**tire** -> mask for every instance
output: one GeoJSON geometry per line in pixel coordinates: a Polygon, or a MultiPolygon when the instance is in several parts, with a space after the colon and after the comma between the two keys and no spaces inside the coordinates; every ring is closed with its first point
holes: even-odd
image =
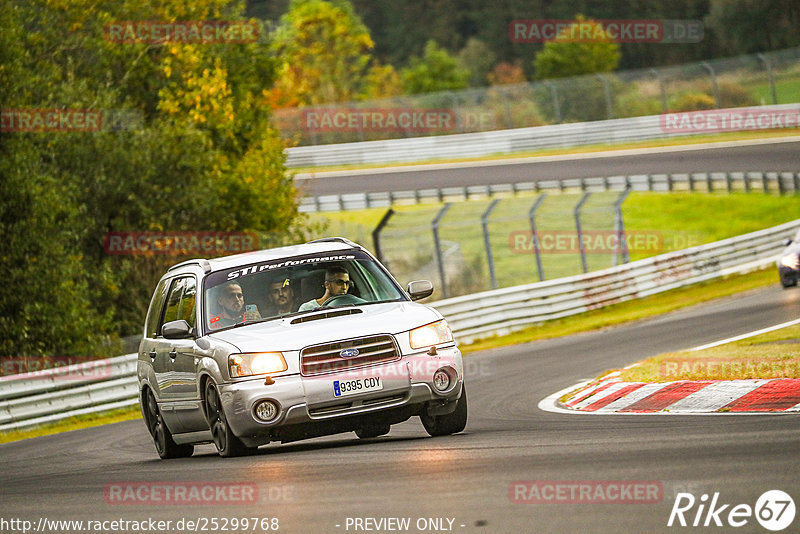
{"type": "Polygon", "coordinates": [[[362,428],[355,431],[356,435],[361,439],[366,439],[373,438],[387,434],[390,432],[390,425],[386,424],[387,425],[374,425],[366,426],[362,428]]]}
{"type": "Polygon", "coordinates": [[[210,380],[206,383],[204,404],[206,416],[213,438],[214,443],[220,456],[225,457],[231,457],[247,455],[255,452],[258,447],[248,447],[233,433],[228,424],[222,406],[218,391],[214,383],[210,380]]]}
{"type": "Polygon", "coordinates": [[[175,443],[171,433],[164,422],[153,393],[148,387],[143,394],[145,422],[152,437],[157,452],[162,459],[166,459],[188,457],[192,455],[194,450],[194,445],[179,445],[175,443]]]}
{"type": "Polygon", "coordinates": [[[439,436],[448,435],[463,431],[466,426],[467,420],[467,398],[465,386],[462,385],[462,393],[457,403],[456,409],[452,413],[438,416],[432,416],[428,415],[426,409],[420,414],[420,418],[425,429],[430,436],[439,436]]]}

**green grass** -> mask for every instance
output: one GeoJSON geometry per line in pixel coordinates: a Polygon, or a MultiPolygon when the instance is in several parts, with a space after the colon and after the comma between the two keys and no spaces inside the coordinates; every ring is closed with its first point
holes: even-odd
{"type": "MultiPolygon", "coordinates": [[[[759,192],[709,193],[678,192],[668,193],[639,192],[631,194],[623,205],[625,227],[629,234],[653,238],[651,245],[631,251],[631,261],[743,234],[790,221],[800,213],[800,195],[788,196],[767,195],[759,192]]],[[[480,217],[489,205],[490,199],[454,203],[439,227],[443,250],[455,250],[456,254],[447,261],[449,297],[491,289],[480,217]]],[[[394,207],[396,214],[381,234],[381,248],[388,267],[402,283],[421,278],[433,279],[437,288],[434,299],[443,298],[435,262],[431,222],[441,206],[437,204],[394,207]]],[[[490,238],[498,287],[508,287],[538,281],[535,258],[531,251],[517,248],[515,238],[530,236],[527,214],[537,196],[529,195],[502,199],[489,219],[490,238]]],[[[312,220],[327,222],[329,235],[346,235],[372,248],[371,231],[385,212],[385,208],[311,215],[312,220]]],[[[550,194],[542,204],[537,215],[537,228],[541,232],[574,234],[573,208],[580,194],[550,194]]],[[[595,193],[582,211],[583,230],[609,232],[614,228],[611,207],[618,193],[595,193]]],[[[545,279],[551,279],[582,273],[578,252],[552,251],[542,255],[545,279]]],[[[587,254],[589,271],[613,266],[613,254],[587,254]]]]}
{"type": "Polygon", "coordinates": [[[0,433],[0,443],[12,442],[35,437],[53,434],[130,420],[141,419],[141,413],[138,405],[128,408],[124,408],[103,412],[76,416],[60,421],[20,430],[14,430],[0,433]]]}
{"type": "Polygon", "coordinates": [[[624,324],[738,293],[777,284],[778,280],[775,269],[765,269],[742,275],[735,275],[668,291],[663,293],[612,305],[604,308],[561,319],[549,321],[503,336],[497,336],[479,340],[471,344],[460,345],[462,352],[466,354],[483,350],[580,333],[624,324]]]}
{"type": "MultiPolygon", "coordinates": [[[[800,102],[800,79],[789,79],[785,80],[776,80],[775,88],[778,104],[800,102]]],[[[759,103],[763,102],[764,104],[769,105],[773,103],[771,90],[768,83],[753,85],[750,89],[759,103]]]]}
{"type": "Polygon", "coordinates": [[[742,340],[699,351],[681,351],[663,354],[639,362],[633,367],[623,370],[620,376],[622,380],[636,382],[664,382],[680,380],[723,380],[748,379],[800,378],[800,324],[742,340]]]}

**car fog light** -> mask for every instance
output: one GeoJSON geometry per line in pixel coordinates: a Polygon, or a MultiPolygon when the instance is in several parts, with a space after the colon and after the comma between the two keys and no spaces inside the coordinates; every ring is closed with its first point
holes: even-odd
{"type": "Polygon", "coordinates": [[[266,400],[258,403],[255,408],[255,414],[257,418],[265,422],[271,421],[277,417],[279,409],[276,403],[272,401],[266,400]]]}
{"type": "Polygon", "coordinates": [[[436,389],[440,392],[446,391],[449,388],[451,380],[449,373],[443,368],[436,371],[433,376],[433,384],[436,389]]]}

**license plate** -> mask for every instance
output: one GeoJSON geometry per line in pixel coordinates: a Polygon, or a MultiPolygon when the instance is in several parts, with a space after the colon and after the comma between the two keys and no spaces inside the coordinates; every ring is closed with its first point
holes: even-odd
{"type": "Polygon", "coordinates": [[[368,377],[351,380],[334,380],[333,385],[335,397],[339,397],[374,391],[382,390],[383,388],[381,377],[368,377]]]}

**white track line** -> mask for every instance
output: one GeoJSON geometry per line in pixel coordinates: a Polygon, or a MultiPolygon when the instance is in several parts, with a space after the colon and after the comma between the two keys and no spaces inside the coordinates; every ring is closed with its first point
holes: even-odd
{"type": "Polygon", "coordinates": [[[796,324],[800,324],[800,319],[795,319],[797,320],[790,321],[748,333],[733,337],[714,342],[690,349],[690,351],[697,351],[706,349],[733,342],[751,337],[776,330],[788,327],[796,324]]]}

